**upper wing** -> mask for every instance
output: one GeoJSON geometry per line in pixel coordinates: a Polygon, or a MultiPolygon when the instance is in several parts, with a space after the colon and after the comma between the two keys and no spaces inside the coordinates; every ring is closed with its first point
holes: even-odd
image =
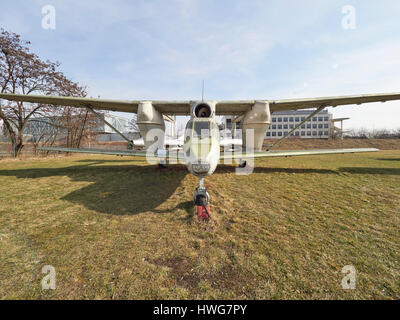
{"type": "Polygon", "coordinates": [[[360,104],[374,102],[384,102],[394,100],[400,100],[400,93],[390,93],[388,94],[371,94],[365,95],[343,96],[316,98],[297,99],[283,100],[270,101],[270,108],[271,112],[285,110],[291,110],[312,108],[325,107],[335,107],[341,105],[345,105],[360,104]]]}
{"type": "Polygon", "coordinates": [[[219,158],[223,160],[228,159],[242,159],[251,158],[274,157],[287,157],[292,156],[311,155],[334,154],[354,153],[369,152],[376,152],[380,149],[370,148],[354,148],[350,149],[334,149],[312,150],[302,150],[280,151],[272,151],[249,153],[234,153],[230,154],[225,152],[222,152],[219,158]]]}
{"type": "MultiPolygon", "coordinates": [[[[385,94],[370,94],[364,95],[342,96],[298,99],[278,100],[265,100],[269,102],[271,112],[287,110],[292,110],[313,108],[326,107],[334,107],[342,105],[360,104],[374,102],[384,102],[394,100],[400,100],[400,93],[387,93],[385,94]]],[[[221,115],[240,114],[249,111],[256,101],[257,100],[243,100],[241,101],[221,101],[217,103],[216,113],[221,115]]]]}
{"type": "MultiPolygon", "coordinates": [[[[113,100],[90,98],[75,97],[53,96],[31,95],[0,93],[0,98],[12,101],[17,101],[64,106],[82,107],[83,108],[89,106],[95,109],[114,111],[124,112],[137,113],[138,107],[140,101],[136,100],[113,100]]],[[[190,101],[152,101],[153,105],[162,113],[168,114],[187,115],[190,110],[190,101]]]]}
{"type": "MultiPolygon", "coordinates": [[[[28,95],[0,93],[0,98],[8,100],[66,106],[83,107],[89,106],[95,109],[136,113],[140,100],[111,100],[87,98],[28,95]]],[[[349,96],[343,96],[319,98],[294,99],[286,100],[267,100],[270,104],[270,108],[271,112],[286,110],[292,110],[333,106],[368,103],[369,102],[384,102],[392,100],[400,100],[400,93],[391,93],[387,94],[376,94],[349,96]]],[[[216,107],[216,115],[240,115],[250,110],[257,100],[245,100],[241,101],[238,100],[234,101],[218,101],[216,107]]],[[[190,101],[151,101],[158,111],[164,114],[179,115],[187,115],[190,111],[190,101]]]]}

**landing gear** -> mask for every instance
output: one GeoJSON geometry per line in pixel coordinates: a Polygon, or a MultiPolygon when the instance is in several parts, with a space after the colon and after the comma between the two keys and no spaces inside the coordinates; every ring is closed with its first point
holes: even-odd
{"type": "Polygon", "coordinates": [[[210,208],[209,203],[210,197],[204,185],[204,178],[200,177],[199,183],[199,187],[196,190],[194,194],[194,202],[197,209],[197,215],[199,220],[208,220],[210,217],[210,208]]]}
{"type": "Polygon", "coordinates": [[[167,164],[165,160],[161,160],[158,164],[158,168],[161,169],[165,169],[167,168],[167,164]]]}

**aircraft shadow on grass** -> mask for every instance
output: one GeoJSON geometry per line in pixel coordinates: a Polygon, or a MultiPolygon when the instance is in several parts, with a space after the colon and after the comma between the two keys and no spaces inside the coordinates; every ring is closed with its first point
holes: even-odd
{"type": "MultiPolygon", "coordinates": [[[[34,179],[46,177],[68,176],[73,181],[85,181],[93,183],[65,195],[60,199],[75,203],[80,204],[91,210],[101,213],[117,215],[132,215],[148,211],[162,214],[174,209],[161,210],[157,208],[171,196],[188,173],[185,165],[171,165],[166,169],[160,169],[155,166],[132,165],[132,160],[80,160],[76,161],[77,165],[61,168],[41,168],[6,170],[0,170],[0,176],[12,176],[25,179],[34,179]],[[123,163],[120,165],[107,165],[107,163],[123,163]],[[129,165],[123,164],[130,161],[129,165]]],[[[339,168],[338,171],[325,169],[255,167],[253,173],[272,173],[281,172],[297,174],[311,173],[326,174],[354,173],[359,174],[377,174],[400,175],[400,168],[376,168],[354,167],[339,168]]],[[[234,173],[237,168],[233,165],[220,165],[214,174],[234,173]]],[[[175,209],[183,209],[190,213],[193,205],[191,198],[178,205],[175,209]]],[[[197,186],[193,185],[193,192],[197,186]]]]}
{"type": "Polygon", "coordinates": [[[388,161],[400,161],[400,158],[378,158],[375,160],[388,161]]]}

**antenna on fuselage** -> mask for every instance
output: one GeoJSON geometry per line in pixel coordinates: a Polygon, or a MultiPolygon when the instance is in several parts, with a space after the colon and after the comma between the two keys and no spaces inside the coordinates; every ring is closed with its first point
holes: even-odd
{"type": "Polygon", "coordinates": [[[204,94],[205,82],[203,79],[202,84],[202,102],[204,102],[204,94]]]}

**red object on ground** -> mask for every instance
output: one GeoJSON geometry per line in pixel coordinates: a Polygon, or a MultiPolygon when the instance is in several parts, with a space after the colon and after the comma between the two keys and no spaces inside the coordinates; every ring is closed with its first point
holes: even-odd
{"type": "Polygon", "coordinates": [[[209,213],[210,211],[210,207],[208,204],[206,207],[207,209],[207,211],[205,210],[206,209],[202,206],[197,206],[197,211],[198,219],[208,219],[210,218],[208,214],[207,213],[207,212],[208,211],[209,213]]]}

